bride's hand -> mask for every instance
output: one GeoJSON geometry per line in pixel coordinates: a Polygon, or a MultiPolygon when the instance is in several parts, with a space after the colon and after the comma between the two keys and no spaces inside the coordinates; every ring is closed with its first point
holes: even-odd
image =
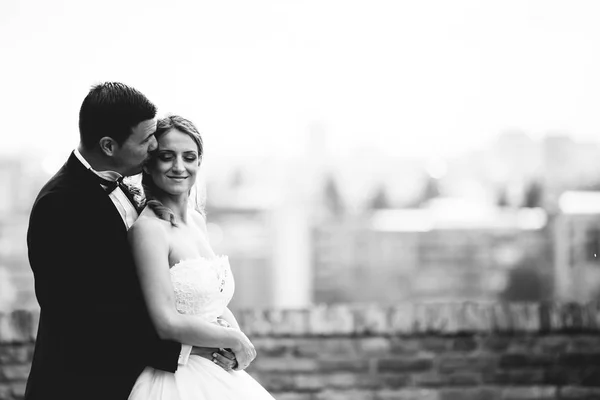
{"type": "Polygon", "coordinates": [[[238,342],[236,346],[232,346],[231,349],[235,356],[238,364],[233,369],[237,371],[243,370],[249,366],[251,362],[255,359],[256,355],[256,351],[254,346],[243,332],[236,330],[236,334],[238,342]]]}

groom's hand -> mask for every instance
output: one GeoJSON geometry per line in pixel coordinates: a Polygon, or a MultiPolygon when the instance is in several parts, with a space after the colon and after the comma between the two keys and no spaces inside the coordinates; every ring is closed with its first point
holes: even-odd
{"type": "Polygon", "coordinates": [[[213,357],[214,357],[213,361],[219,365],[227,371],[234,369],[237,365],[237,360],[234,353],[229,349],[219,349],[218,352],[213,353],[213,357]]]}
{"type": "Polygon", "coordinates": [[[232,370],[237,364],[234,353],[226,349],[211,348],[205,347],[199,347],[193,346],[191,353],[193,355],[198,355],[209,360],[213,362],[225,370],[228,371],[232,370]]]}

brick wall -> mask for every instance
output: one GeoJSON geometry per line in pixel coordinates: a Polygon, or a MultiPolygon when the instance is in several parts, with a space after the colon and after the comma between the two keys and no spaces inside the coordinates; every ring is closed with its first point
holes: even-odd
{"type": "MultiPolygon", "coordinates": [[[[404,304],[393,307],[358,307],[340,306],[316,307],[306,310],[251,310],[237,312],[238,319],[257,347],[258,357],[248,371],[266,386],[278,400],[366,400],[419,399],[433,400],[520,399],[600,399],[600,304],[579,305],[567,304],[404,304]]],[[[22,396],[28,372],[37,320],[36,312],[20,311],[0,316],[0,399],[17,399],[22,396]]]]}

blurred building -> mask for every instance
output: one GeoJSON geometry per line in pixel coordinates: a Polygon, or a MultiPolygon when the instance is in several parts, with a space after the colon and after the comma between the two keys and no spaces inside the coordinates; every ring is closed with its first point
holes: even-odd
{"type": "MultiPolygon", "coordinates": [[[[290,232],[301,230],[295,254],[275,233],[274,226],[263,225],[271,234],[272,254],[294,254],[272,262],[265,270],[276,287],[288,287],[286,281],[299,281],[306,294],[297,296],[305,302],[395,302],[405,300],[437,301],[448,300],[490,300],[500,298],[511,300],[533,300],[550,298],[553,294],[555,245],[554,220],[539,207],[553,204],[553,198],[565,190],[592,181],[598,169],[599,147],[575,143],[566,136],[555,135],[536,141],[521,131],[503,133],[490,147],[453,160],[434,159],[426,160],[396,159],[366,152],[351,157],[332,153],[313,130],[305,154],[294,159],[265,158],[248,162],[230,159],[217,174],[213,170],[210,175],[219,179],[212,181],[211,197],[217,206],[232,200],[244,204],[261,204],[270,221],[284,220],[289,209],[300,210],[302,225],[295,228],[293,223],[280,223],[290,232]],[[564,150],[558,164],[560,174],[546,171],[560,149],[564,150]],[[290,262],[300,260],[292,275],[282,273],[290,262]],[[499,187],[505,190],[505,205],[499,201],[499,187]],[[306,244],[307,220],[311,243],[306,244]],[[411,204],[419,209],[401,209],[411,204]]],[[[286,302],[265,284],[263,304],[279,305],[286,302]]]]}
{"type": "Polygon", "coordinates": [[[33,275],[29,267],[27,256],[26,236],[29,214],[34,199],[46,178],[37,166],[38,164],[36,158],[16,157],[4,157],[0,162],[0,185],[2,189],[0,197],[0,310],[12,309],[17,305],[21,308],[34,308],[38,305],[33,292],[33,275]]]}
{"type": "Polygon", "coordinates": [[[544,161],[543,172],[543,184],[546,192],[547,206],[551,211],[558,211],[558,200],[562,193],[569,190],[586,189],[600,189],[600,149],[597,144],[585,143],[577,143],[565,135],[554,135],[546,138],[543,142],[544,161]]]}
{"type": "Polygon", "coordinates": [[[563,194],[559,201],[559,213],[556,217],[555,228],[555,284],[558,299],[568,301],[586,302],[600,299],[600,192],[582,192],[570,191],[563,194]]]}
{"type": "Polygon", "coordinates": [[[271,246],[272,235],[269,229],[269,215],[268,210],[246,207],[218,208],[210,207],[206,210],[209,218],[208,226],[210,241],[216,253],[228,255],[236,283],[236,293],[231,303],[231,307],[248,304],[259,306],[269,306],[273,300],[273,294],[271,290],[272,261],[271,246]]]}
{"type": "MultiPolygon", "coordinates": [[[[231,308],[271,307],[300,308],[309,306],[312,302],[310,223],[311,206],[302,204],[303,196],[293,190],[288,191],[272,190],[284,186],[281,181],[278,185],[264,187],[259,183],[245,178],[245,185],[208,185],[207,222],[211,244],[216,254],[228,254],[236,283],[236,293],[231,303],[231,308]],[[294,195],[292,199],[286,198],[285,193],[294,195]]],[[[290,177],[287,182],[299,182],[290,177]]]]}
{"type": "Polygon", "coordinates": [[[315,301],[328,303],[341,302],[373,302],[391,304],[402,301],[492,301],[510,291],[512,272],[519,268],[533,268],[540,280],[550,283],[552,278],[551,238],[547,230],[545,213],[541,210],[490,210],[488,215],[459,215],[459,211],[439,213],[432,209],[400,209],[396,210],[380,210],[364,218],[336,224],[326,224],[314,228],[315,301]],[[537,260],[533,266],[531,260],[537,260]]]}

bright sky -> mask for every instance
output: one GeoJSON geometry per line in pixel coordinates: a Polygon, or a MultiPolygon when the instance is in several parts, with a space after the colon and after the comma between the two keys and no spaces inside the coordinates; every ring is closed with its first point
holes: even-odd
{"type": "Polygon", "coordinates": [[[81,101],[93,83],[116,79],[139,88],[165,112],[175,112],[196,121],[212,151],[221,154],[296,154],[304,150],[309,125],[320,123],[333,151],[345,154],[367,147],[398,155],[455,154],[481,145],[504,130],[519,129],[535,137],[560,130],[580,140],[600,139],[600,3],[591,1],[473,1],[455,0],[383,1],[315,0],[189,1],[107,0],[95,3],[76,0],[3,0],[0,4],[0,106],[2,110],[2,151],[28,148],[33,141],[48,152],[70,150],[78,142],[77,115],[81,101]]]}

